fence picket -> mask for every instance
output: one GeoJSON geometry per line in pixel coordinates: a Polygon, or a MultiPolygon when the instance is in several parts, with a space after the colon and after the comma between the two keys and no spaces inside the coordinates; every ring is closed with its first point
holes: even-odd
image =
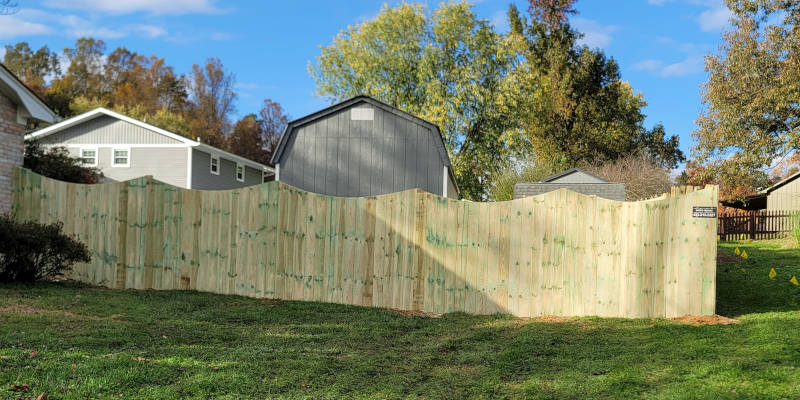
{"type": "Polygon", "coordinates": [[[335,198],[308,193],[278,182],[228,191],[196,191],[181,189],[147,178],[105,185],[80,185],[55,181],[22,169],[15,171],[13,209],[20,220],[63,221],[65,232],[79,235],[95,256],[92,262],[76,266],[71,278],[108,287],[144,289],[193,289],[221,293],[294,300],[323,301],[436,312],[509,313],[524,317],[544,315],[594,315],[624,317],[670,317],[690,313],[713,314],[715,301],[716,233],[723,241],[747,235],[756,238],[776,237],[790,228],[790,213],[783,211],[722,213],[718,219],[691,218],[692,206],[716,206],[718,188],[679,187],[661,197],[634,203],[622,203],[561,190],[511,202],[483,203],[450,200],[417,190],[366,198],[335,198]]]}

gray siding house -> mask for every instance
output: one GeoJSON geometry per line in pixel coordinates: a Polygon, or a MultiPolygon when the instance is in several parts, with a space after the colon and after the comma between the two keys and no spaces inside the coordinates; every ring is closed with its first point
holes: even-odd
{"type": "Polygon", "coordinates": [[[358,96],[291,122],[287,126],[272,159],[277,180],[311,192],[343,197],[373,196],[417,188],[446,197],[458,198],[458,189],[452,172],[450,160],[438,127],[431,123],[367,96],[358,96]]]}
{"type": "Polygon", "coordinates": [[[514,185],[513,195],[514,199],[546,193],[557,189],[564,188],[580,193],[588,195],[593,195],[608,199],[620,201],[625,201],[625,184],[611,182],[578,168],[573,168],[544,179],[539,182],[520,182],[514,185]]]}
{"type": "Polygon", "coordinates": [[[206,190],[222,190],[259,184],[274,179],[274,170],[270,167],[187,138],[103,108],[98,108],[27,135],[26,140],[35,139],[45,147],[62,146],[67,148],[71,154],[82,159],[85,166],[99,167],[107,180],[122,181],[152,174],[154,179],[182,188],[206,190]]]}

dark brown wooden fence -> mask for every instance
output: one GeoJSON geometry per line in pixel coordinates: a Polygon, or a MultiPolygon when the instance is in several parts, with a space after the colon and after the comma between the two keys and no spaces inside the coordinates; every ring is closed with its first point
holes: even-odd
{"type": "Polygon", "coordinates": [[[718,221],[718,234],[721,240],[764,239],[770,239],[782,237],[791,230],[791,219],[792,211],[784,210],[757,210],[753,211],[743,211],[724,213],[720,214],[718,221]]]}

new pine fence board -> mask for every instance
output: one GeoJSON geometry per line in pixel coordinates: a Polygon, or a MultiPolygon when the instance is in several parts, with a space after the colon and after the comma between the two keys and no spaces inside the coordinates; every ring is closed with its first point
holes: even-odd
{"type": "MultiPolygon", "coordinates": [[[[717,188],[679,187],[659,198],[628,204],[561,190],[509,202],[483,203],[445,199],[418,189],[368,198],[339,198],[310,193],[277,182],[227,191],[196,191],[177,188],[148,177],[101,185],[82,185],[59,182],[19,168],[13,177],[14,213],[19,220],[63,223],[65,231],[76,236],[91,248],[92,262],[76,265],[70,275],[75,279],[114,288],[199,290],[218,293],[293,300],[321,301],[442,313],[458,311],[481,314],[503,312],[525,317],[545,315],[631,317],[666,317],[714,313],[717,227],[723,240],[731,229],[727,220],[692,217],[692,206],[716,206],[717,188]]],[[[785,213],[769,212],[757,215],[731,216],[734,224],[765,227],[767,234],[788,227],[785,213]]]]}

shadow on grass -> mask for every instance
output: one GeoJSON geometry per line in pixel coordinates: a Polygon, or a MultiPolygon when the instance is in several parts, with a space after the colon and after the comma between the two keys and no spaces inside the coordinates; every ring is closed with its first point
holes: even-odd
{"type": "Polygon", "coordinates": [[[800,350],[800,315],[788,314],[783,318],[764,318],[740,325],[695,327],[666,321],[585,318],[551,322],[514,318],[506,315],[474,316],[462,313],[446,314],[440,318],[406,317],[381,309],[307,302],[283,302],[195,292],[119,291],[66,283],[0,287],[0,303],[24,304],[44,310],[71,310],[71,314],[47,312],[35,315],[0,314],[0,355],[10,357],[0,363],[0,382],[27,383],[37,392],[64,393],[65,398],[105,396],[120,393],[129,398],[225,397],[230,398],[308,397],[315,398],[524,398],[712,398],[731,397],[732,389],[740,396],[760,398],[793,397],[800,350]]]}
{"type": "Polygon", "coordinates": [[[768,240],[770,241],[736,242],[727,242],[719,244],[718,251],[726,262],[720,262],[717,266],[717,293],[716,312],[721,315],[735,317],[746,314],[800,310],[800,287],[792,284],[790,280],[794,275],[800,279],[800,249],[786,247],[786,241],[768,240]],[[747,260],[735,254],[736,247],[748,254],[747,260]],[[774,268],[777,276],[770,278],[770,272],[774,268]]]}

